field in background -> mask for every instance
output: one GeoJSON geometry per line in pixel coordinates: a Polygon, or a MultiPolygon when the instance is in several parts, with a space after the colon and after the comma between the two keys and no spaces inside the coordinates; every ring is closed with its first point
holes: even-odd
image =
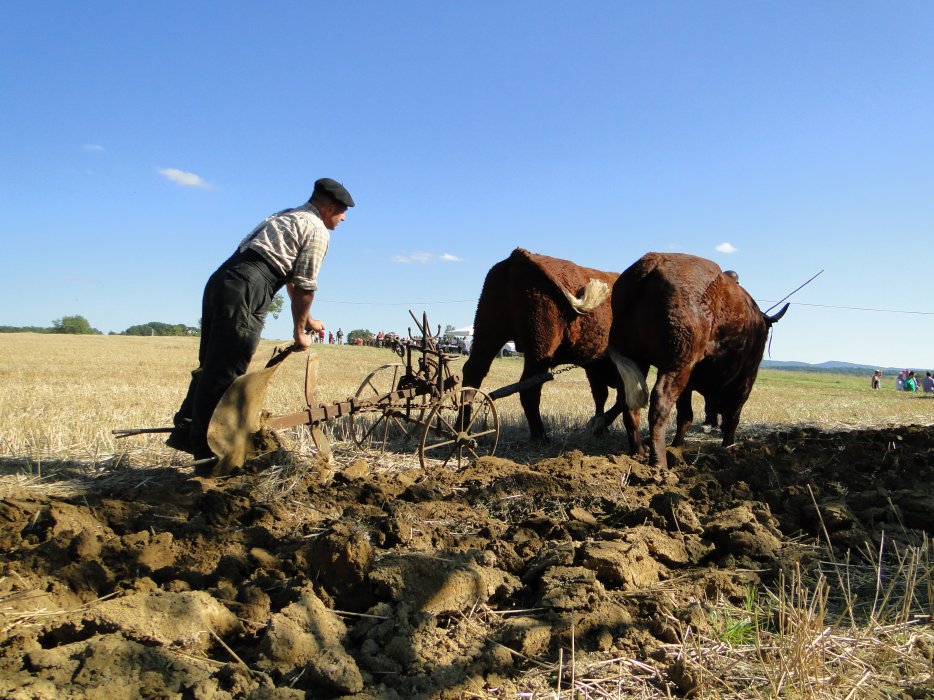
{"type": "MultiPolygon", "coordinates": [[[[0,455],[34,460],[65,459],[94,462],[126,449],[159,462],[187,461],[187,457],[162,446],[162,436],[143,436],[114,441],[111,429],[168,425],[186,389],[190,371],[197,365],[198,338],[2,334],[0,344],[0,455]]],[[[868,387],[870,377],[763,369],[743,414],[738,437],[789,426],[811,425],[835,429],[906,424],[929,424],[934,414],[934,402],[922,396],[894,392],[892,378],[886,378],[889,388],[873,393],[868,387]]],[[[327,403],[352,396],[371,370],[402,360],[390,350],[364,347],[316,345],[311,348],[321,356],[316,400],[327,403]]],[[[565,372],[543,387],[542,411],[553,440],[572,444],[590,437],[585,428],[593,409],[588,385],[582,369],[565,372]]],[[[297,355],[286,360],[270,387],[266,406],[276,414],[302,409],[305,359],[297,355]]],[[[502,423],[500,452],[525,449],[526,425],[517,394],[495,402],[502,423]]],[[[522,358],[498,358],[483,385],[488,390],[516,382],[522,370],[522,358]]],[[[626,449],[619,422],[607,443],[607,452],[626,449]]],[[[273,351],[275,342],[263,341],[252,367],[262,366],[273,351]]],[[[335,441],[344,437],[340,422],[327,425],[335,441]]],[[[703,420],[703,402],[695,395],[695,421],[703,420]]],[[[458,374],[465,357],[452,364],[458,374]]]]}

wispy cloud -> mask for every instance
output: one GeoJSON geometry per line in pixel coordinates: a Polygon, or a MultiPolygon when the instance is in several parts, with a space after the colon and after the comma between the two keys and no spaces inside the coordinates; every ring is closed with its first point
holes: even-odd
{"type": "Polygon", "coordinates": [[[728,242],[724,242],[716,246],[716,251],[728,254],[737,252],[737,248],[728,242]]]}
{"type": "Polygon", "coordinates": [[[395,255],[391,258],[392,261],[404,264],[409,264],[413,263],[420,264],[429,264],[437,261],[446,262],[458,262],[462,260],[455,255],[448,253],[439,254],[424,252],[413,252],[415,253],[395,255]]]}
{"type": "Polygon", "coordinates": [[[205,189],[215,189],[214,185],[205,181],[199,176],[193,173],[188,172],[173,168],[164,168],[158,170],[159,174],[172,182],[184,187],[193,187],[205,189]]]}
{"type": "Polygon", "coordinates": [[[106,150],[102,145],[98,144],[85,144],[83,147],[84,150],[90,152],[103,152],[106,150]]]}

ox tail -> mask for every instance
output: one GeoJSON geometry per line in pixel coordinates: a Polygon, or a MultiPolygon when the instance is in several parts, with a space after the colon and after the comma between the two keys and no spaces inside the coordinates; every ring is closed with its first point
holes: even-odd
{"type": "Polygon", "coordinates": [[[765,315],[766,324],[770,326],[779,321],[784,315],[787,311],[790,305],[791,304],[787,303],[781,308],[781,310],[772,316],[765,315]]]}
{"type": "Polygon", "coordinates": [[[620,354],[620,353],[610,346],[608,353],[619,373],[623,384],[627,409],[631,410],[645,407],[648,403],[648,391],[645,376],[633,360],[620,354]]]}
{"type": "Polygon", "coordinates": [[[598,307],[609,297],[611,290],[608,284],[601,280],[595,279],[591,279],[584,288],[580,297],[575,296],[560,285],[559,288],[575,312],[580,315],[586,314],[592,311],[598,307]]]}

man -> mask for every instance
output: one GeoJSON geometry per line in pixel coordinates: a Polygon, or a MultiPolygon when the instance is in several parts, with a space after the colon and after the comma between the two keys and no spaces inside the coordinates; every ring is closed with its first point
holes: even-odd
{"type": "MultiPolygon", "coordinates": [[[[244,374],[258,345],[268,307],[278,290],[285,285],[290,298],[294,342],[297,349],[306,350],[312,341],[309,333],[317,334],[324,331],[325,323],[311,317],[310,310],[317,286],[317,275],[330,243],[330,234],[345,217],[346,210],[355,205],[351,195],[339,182],[329,178],[316,180],[310,200],[299,208],[285,210],[267,217],[238,246],[237,250],[210,278],[205,288],[202,304],[202,328],[199,352],[199,367],[193,372],[187,395],[174,419],[175,428],[165,443],[169,446],[190,453],[199,461],[213,456],[207,444],[206,433],[213,412],[223,394],[236,378],[244,374]]],[[[198,471],[210,473],[210,463],[198,471]]]]}
{"type": "Polygon", "coordinates": [[[931,372],[927,370],[925,377],[923,381],[923,389],[924,393],[934,393],[934,379],[931,372]]]}

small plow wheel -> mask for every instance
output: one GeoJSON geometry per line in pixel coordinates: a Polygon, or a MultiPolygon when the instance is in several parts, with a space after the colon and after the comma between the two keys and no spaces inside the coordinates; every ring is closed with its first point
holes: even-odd
{"type": "Polygon", "coordinates": [[[417,396],[410,400],[408,411],[404,400],[388,401],[387,395],[397,390],[406,371],[405,364],[396,363],[384,365],[371,372],[362,383],[355,394],[355,399],[373,403],[374,407],[349,415],[348,426],[351,438],[356,445],[365,448],[377,448],[383,453],[386,449],[387,445],[412,440],[416,435],[417,427],[429,406],[430,395],[417,396]]]}
{"type": "Polygon", "coordinates": [[[499,438],[499,420],[493,401],[486,393],[474,388],[458,388],[453,391],[445,393],[428,414],[423,430],[419,451],[420,462],[423,469],[440,468],[460,469],[469,462],[494,453],[499,438]]]}

